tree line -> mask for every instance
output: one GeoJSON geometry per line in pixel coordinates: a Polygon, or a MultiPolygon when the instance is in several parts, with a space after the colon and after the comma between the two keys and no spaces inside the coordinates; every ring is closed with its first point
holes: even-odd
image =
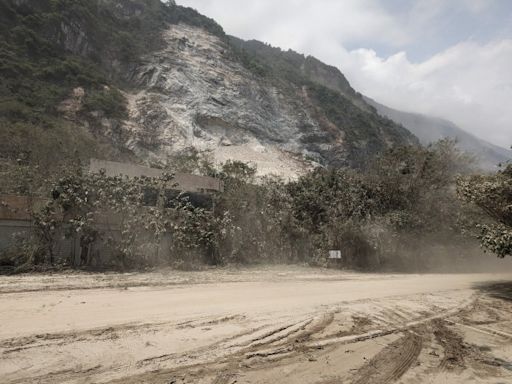
{"type": "Polygon", "coordinates": [[[391,149],[367,164],[364,169],[337,168],[333,169],[318,168],[288,182],[273,176],[258,177],[256,168],[243,162],[229,161],[216,168],[206,154],[192,150],[170,159],[160,178],[130,178],[86,173],[79,163],[69,163],[44,176],[33,165],[21,163],[12,168],[2,192],[39,196],[46,203],[30,212],[34,228],[30,236],[21,237],[8,249],[2,252],[0,263],[17,272],[39,267],[72,266],[72,260],[55,255],[56,244],[64,237],[77,236],[83,255],[95,244],[101,244],[101,252],[93,258],[82,256],[81,266],[88,268],[137,269],[167,265],[180,268],[192,268],[205,265],[268,263],[304,263],[326,266],[328,250],[340,249],[343,256],[341,267],[364,270],[425,270],[443,248],[448,256],[456,248],[462,253],[479,239],[484,248],[502,257],[512,253],[512,165],[492,175],[471,174],[470,159],[456,149],[454,141],[442,140],[426,148],[410,146],[391,149]],[[194,206],[184,194],[167,194],[162,192],[172,187],[173,174],[177,170],[218,177],[224,181],[225,191],[213,196],[213,209],[194,206]],[[158,203],[152,206],[147,205],[147,191],[157,191],[158,203]]]}

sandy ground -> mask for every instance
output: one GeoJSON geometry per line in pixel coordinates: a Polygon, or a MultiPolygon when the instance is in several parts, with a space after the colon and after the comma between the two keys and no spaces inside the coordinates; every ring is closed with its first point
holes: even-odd
{"type": "Polygon", "coordinates": [[[264,269],[220,270],[134,274],[76,274],[0,277],[0,383],[227,383],[359,383],[512,383],[512,274],[417,275],[360,274],[298,267],[273,267],[264,269]]]}

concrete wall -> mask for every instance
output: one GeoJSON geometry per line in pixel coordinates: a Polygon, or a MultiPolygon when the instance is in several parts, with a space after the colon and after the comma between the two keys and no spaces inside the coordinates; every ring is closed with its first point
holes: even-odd
{"type": "MultiPolygon", "coordinates": [[[[95,241],[90,247],[88,261],[86,255],[81,255],[82,251],[80,244],[80,237],[77,235],[69,237],[64,237],[65,228],[62,228],[61,232],[56,234],[55,239],[57,239],[53,251],[55,262],[64,261],[69,262],[72,266],[79,267],[85,260],[91,267],[101,267],[116,262],[113,258],[114,256],[109,248],[100,240],[95,241]]],[[[17,241],[30,238],[34,229],[31,220],[16,220],[0,219],[0,254],[15,246],[17,241]]],[[[154,259],[158,256],[164,259],[170,248],[170,234],[165,234],[160,243],[152,244],[148,241],[148,247],[144,255],[149,258],[154,259]]],[[[117,225],[109,225],[105,223],[99,227],[102,237],[105,239],[109,237],[116,238],[120,237],[120,231],[117,225]]]]}
{"type": "MultiPolygon", "coordinates": [[[[10,248],[15,246],[17,241],[30,238],[33,230],[33,226],[30,220],[12,220],[0,219],[0,252],[5,251],[10,248]]],[[[57,241],[53,250],[55,259],[58,260],[68,260],[78,266],[80,253],[79,240],[77,236],[65,238],[63,233],[61,233],[56,235],[57,241]]]]}
{"type": "Polygon", "coordinates": [[[28,238],[30,235],[31,229],[31,225],[30,221],[18,220],[4,220],[0,219],[0,252],[8,248],[14,244],[15,235],[18,234],[28,238]]]}
{"type": "Polygon", "coordinates": [[[0,219],[9,220],[31,220],[29,211],[39,209],[43,207],[45,202],[44,199],[26,196],[8,195],[0,195],[0,219]]]}
{"type": "MultiPolygon", "coordinates": [[[[130,177],[139,177],[143,176],[152,177],[160,177],[164,172],[163,170],[137,165],[131,164],[108,161],[94,159],[90,159],[89,172],[94,173],[105,170],[107,176],[118,176],[122,175],[130,177]]],[[[176,173],[172,183],[178,184],[175,188],[182,191],[195,192],[222,192],[224,189],[223,181],[212,177],[200,176],[181,173],[176,173]]]]}
{"type": "MultiPolygon", "coordinates": [[[[0,253],[14,244],[14,235],[20,233],[29,238],[32,230],[32,219],[29,212],[43,207],[46,200],[24,196],[0,195],[0,253]]],[[[219,179],[188,174],[177,173],[172,183],[172,189],[190,193],[190,201],[208,209],[211,202],[210,193],[224,191],[223,182],[219,179]]],[[[130,164],[92,159],[89,166],[89,172],[98,172],[104,169],[107,176],[117,176],[124,175],[130,177],[159,177],[163,174],[163,170],[130,164]]],[[[61,234],[55,248],[54,253],[57,259],[62,259],[74,261],[74,265],[79,265],[81,249],[78,237],[66,238],[61,234]]],[[[104,226],[104,235],[112,235],[119,231],[118,225],[119,221],[115,214],[105,213],[104,217],[100,219],[104,226]]],[[[101,260],[108,260],[112,256],[99,242],[93,246],[93,253],[101,252],[101,260]]],[[[157,245],[155,250],[157,254],[164,254],[168,248],[169,239],[167,238],[157,245]]]]}

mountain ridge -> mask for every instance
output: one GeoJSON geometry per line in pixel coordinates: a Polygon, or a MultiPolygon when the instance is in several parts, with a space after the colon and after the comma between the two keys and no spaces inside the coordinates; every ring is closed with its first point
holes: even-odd
{"type": "Polygon", "coordinates": [[[213,151],[220,161],[230,159],[263,161],[262,166],[282,161],[287,173],[300,172],[301,168],[315,165],[359,167],[376,155],[394,146],[417,144],[417,139],[403,127],[377,114],[351,86],[339,70],[312,57],[271,47],[255,41],[246,42],[226,35],[217,23],[194,10],[171,3],[164,4],[157,0],[41,0],[0,0],[5,25],[0,31],[5,38],[0,59],[0,71],[5,78],[0,94],[0,108],[6,117],[0,119],[0,135],[6,138],[6,147],[27,148],[33,157],[50,162],[56,148],[69,157],[106,157],[114,160],[125,159],[140,162],[165,162],[171,154],[189,147],[213,151]],[[35,147],[14,129],[15,124],[40,143],[35,147]]]}
{"type": "Polygon", "coordinates": [[[459,149],[475,157],[475,164],[484,170],[489,171],[494,171],[500,168],[500,165],[504,164],[512,160],[512,151],[506,149],[493,144],[473,135],[459,127],[449,120],[417,113],[400,111],[381,104],[370,98],[365,96],[365,100],[377,110],[381,114],[401,124],[415,135],[424,146],[444,138],[450,138],[456,140],[459,149]]]}

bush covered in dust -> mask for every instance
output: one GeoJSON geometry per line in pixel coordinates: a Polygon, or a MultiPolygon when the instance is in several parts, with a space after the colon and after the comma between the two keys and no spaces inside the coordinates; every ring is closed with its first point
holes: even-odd
{"type": "Polygon", "coordinates": [[[487,220],[480,222],[476,225],[482,245],[485,249],[492,252],[500,257],[503,257],[512,255],[512,164],[508,164],[504,169],[493,175],[475,175],[459,179],[457,183],[458,192],[462,199],[472,203],[481,208],[487,215],[487,220]]]}
{"type": "MultiPolygon", "coordinates": [[[[256,168],[241,162],[229,161],[216,170],[205,155],[193,151],[174,158],[161,178],[126,178],[84,173],[78,163],[58,168],[49,178],[41,179],[38,170],[28,165],[19,164],[11,176],[17,182],[6,184],[11,189],[6,192],[45,197],[45,205],[32,210],[33,228],[32,235],[4,253],[3,263],[17,266],[46,265],[76,265],[76,259],[59,256],[54,252],[62,238],[71,237],[78,239],[81,265],[108,268],[140,268],[164,265],[186,268],[207,264],[296,262],[325,265],[328,249],[341,249],[343,254],[342,267],[370,270],[386,269],[426,269],[433,261],[433,254],[453,253],[453,248],[461,244],[473,246],[470,228],[474,222],[482,221],[481,212],[456,198],[455,177],[467,170],[468,160],[456,150],[452,141],[442,141],[427,148],[407,147],[393,149],[380,156],[363,170],[319,168],[291,182],[272,177],[256,177],[256,168]],[[225,186],[224,192],[213,195],[213,209],[196,207],[183,195],[162,193],[172,186],[173,171],[194,172],[221,178],[225,186]],[[148,191],[155,194],[155,204],[147,206],[148,191]]],[[[459,183],[459,193],[470,190],[470,186],[459,183]]],[[[497,178],[504,178],[506,173],[500,173],[497,178]]]]}

